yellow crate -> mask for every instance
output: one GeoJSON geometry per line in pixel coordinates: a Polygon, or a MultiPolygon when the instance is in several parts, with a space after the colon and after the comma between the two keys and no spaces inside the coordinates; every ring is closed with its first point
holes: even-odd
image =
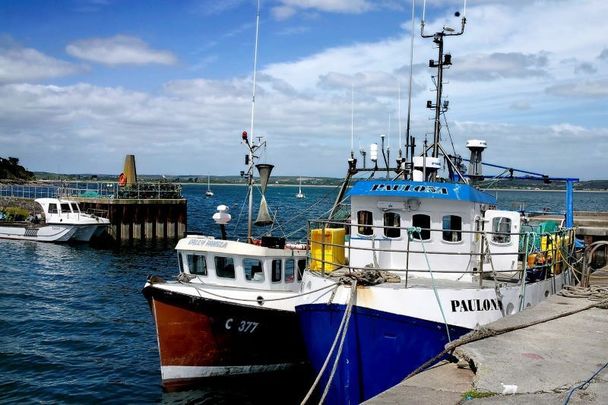
{"type": "Polygon", "coordinates": [[[339,267],[337,264],[345,264],[345,250],[344,246],[345,238],[345,228],[327,228],[323,229],[311,229],[311,261],[310,268],[313,270],[319,270],[332,271],[339,267]]]}

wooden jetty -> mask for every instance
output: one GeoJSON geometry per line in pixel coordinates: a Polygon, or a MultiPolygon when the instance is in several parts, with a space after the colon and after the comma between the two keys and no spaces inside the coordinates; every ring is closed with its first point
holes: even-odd
{"type": "Polygon", "coordinates": [[[10,205],[22,206],[30,211],[34,209],[33,199],[45,197],[57,197],[78,202],[82,211],[109,218],[111,223],[104,237],[114,242],[129,243],[136,241],[170,241],[185,237],[187,228],[187,200],[181,196],[181,187],[177,184],[164,182],[158,183],[142,183],[120,186],[116,183],[100,182],[62,182],[58,184],[33,184],[0,186],[0,201],[10,205]]]}
{"type": "Polygon", "coordinates": [[[114,241],[129,242],[138,240],[143,241],[151,241],[174,240],[185,237],[187,226],[187,199],[108,199],[74,198],[85,211],[100,212],[106,212],[111,224],[108,230],[108,234],[114,241]]]}

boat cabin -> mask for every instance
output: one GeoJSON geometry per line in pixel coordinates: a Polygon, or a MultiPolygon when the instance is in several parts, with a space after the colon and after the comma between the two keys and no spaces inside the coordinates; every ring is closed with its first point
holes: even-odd
{"type": "Polygon", "coordinates": [[[192,281],[206,284],[260,290],[278,290],[297,291],[306,265],[306,251],[303,246],[294,249],[289,247],[279,249],[255,245],[236,241],[216,239],[212,237],[197,235],[189,235],[179,241],[176,247],[180,272],[196,276],[192,281]]]}
{"type": "Polygon", "coordinates": [[[491,250],[493,263],[485,265],[487,270],[491,265],[503,271],[516,270],[519,240],[520,213],[494,210],[495,198],[467,184],[455,183],[421,182],[397,180],[375,180],[357,182],[350,191],[351,211],[350,241],[347,246],[350,267],[358,268],[373,267],[388,270],[407,270],[412,275],[430,278],[429,267],[433,272],[433,277],[456,280],[472,280],[472,274],[479,270],[482,245],[481,234],[486,233],[485,249],[491,250]]]}
{"type": "Polygon", "coordinates": [[[41,198],[35,200],[42,208],[47,223],[58,223],[66,221],[66,220],[73,221],[77,219],[81,213],[78,203],[74,201],[62,200],[54,198],[41,198]]]}

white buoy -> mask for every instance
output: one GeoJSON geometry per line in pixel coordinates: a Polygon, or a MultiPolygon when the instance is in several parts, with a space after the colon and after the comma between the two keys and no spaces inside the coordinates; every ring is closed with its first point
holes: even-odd
{"type": "Polygon", "coordinates": [[[231,215],[228,213],[229,209],[227,206],[222,204],[217,207],[217,211],[212,217],[216,224],[221,225],[226,225],[231,219],[231,215]]]}

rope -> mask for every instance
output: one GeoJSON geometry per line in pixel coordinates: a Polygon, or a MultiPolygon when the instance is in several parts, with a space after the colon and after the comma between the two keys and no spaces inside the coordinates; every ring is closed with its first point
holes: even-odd
{"type": "MultiPolygon", "coordinates": [[[[342,319],[333,342],[332,345],[324,362],[312,385],[300,405],[304,405],[308,402],[317,386],[328,364],[339,339],[341,340],[340,345],[340,353],[337,354],[332,370],[331,378],[333,378],[337,362],[341,353],[344,338],[347,334],[342,330],[345,330],[349,321],[353,303],[356,292],[356,279],[351,286],[351,295],[342,319]]],[[[329,387],[331,382],[330,378],[327,385],[320,403],[325,399],[327,387],[329,387]]]]}
{"type": "MultiPolygon", "coordinates": [[[[338,283],[334,283],[320,288],[316,290],[312,290],[308,292],[303,293],[280,298],[271,298],[263,299],[263,302],[267,302],[287,300],[297,298],[314,293],[328,289],[333,287],[336,288],[338,287],[338,283]]],[[[206,290],[203,290],[204,293],[218,298],[230,300],[234,301],[249,302],[259,302],[259,299],[248,299],[231,297],[225,296],[220,294],[212,293],[206,290]]],[[[182,280],[178,279],[177,281],[181,284],[190,284],[189,286],[195,289],[201,298],[205,298],[200,294],[201,287],[194,285],[182,280]]]]}
{"type": "Polygon", "coordinates": [[[586,298],[592,301],[601,301],[608,300],[608,287],[596,286],[584,287],[576,286],[572,286],[566,285],[558,294],[565,297],[570,298],[586,298]]]}
{"type": "MultiPolygon", "coordinates": [[[[448,340],[450,342],[452,341],[449,330],[449,326],[438,294],[433,273],[429,261],[424,242],[419,242],[422,246],[425,259],[431,279],[432,283],[433,291],[437,301],[444,323],[448,340]]],[[[421,227],[411,227],[407,229],[408,239],[410,238],[413,232],[418,232],[419,236],[421,232],[421,227]]]]}
{"type": "Polygon", "coordinates": [[[592,375],[589,379],[578,385],[570,389],[568,394],[563,404],[565,405],[568,404],[573,393],[578,389],[584,390],[588,388],[594,378],[603,370],[607,367],[608,367],[608,363],[606,363],[592,375]]]}
{"type": "Polygon", "coordinates": [[[345,314],[346,318],[346,323],[345,323],[337,353],[336,354],[333,366],[325,388],[321,398],[319,404],[323,403],[328,393],[336,371],[341,355],[343,348],[344,342],[348,331],[349,323],[352,311],[352,307],[356,297],[357,281],[355,280],[351,286],[351,294],[348,305],[346,309],[347,314],[345,314]]]}
{"type": "Polygon", "coordinates": [[[486,338],[500,335],[540,324],[579,313],[592,308],[608,309],[608,297],[602,301],[595,302],[582,308],[555,315],[548,318],[530,322],[522,325],[513,326],[498,330],[489,328],[481,327],[446,345],[443,351],[426,362],[407,376],[404,381],[419,373],[435,363],[444,356],[459,347],[466,344],[485,339],[486,338]]]}

